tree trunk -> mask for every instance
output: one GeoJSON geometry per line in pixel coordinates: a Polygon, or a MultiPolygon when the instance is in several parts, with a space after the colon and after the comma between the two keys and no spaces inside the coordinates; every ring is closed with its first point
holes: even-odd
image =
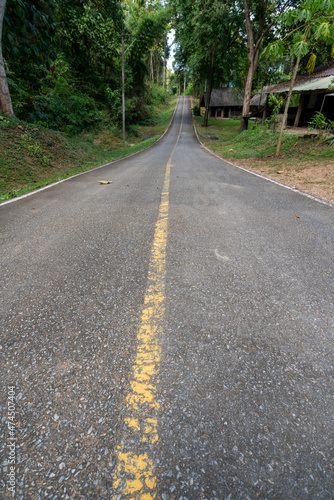
{"type": "Polygon", "coordinates": [[[247,117],[249,113],[251,94],[252,85],[253,81],[253,77],[256,69],[254,66],[254,39],[253,30],[249,8],[247,0],[243,0],[245,16],[245,21],[247,36],[247,56],[249,61],[249,65],[248,72],[245,84],[243,105],[241,121],[240,126],[240,132],[248,128],[248,119],[247,117]]]}
{"type": "Polygon", "coordinates": [[[271,3],[266,0],[262,0],[258,3],[260,8],[258,19],[254,19],[254,12],[252,16],[249,7],[248,0],[243,0],[244,11],[245,15],[245,23],[247,35],[247,45],[249,65],[249,69],[246,81],[245,87],[244,102],[241,122],[240,131],[247,129],[248,121],[247,115],[249,114],[250,102],[250,98],[254,76],[257,69],[261,45],[264,38],[275,24],[277,17],[291,7],[291,2],[287,0],[287,1],[283,3],[274,17],[266,27],[266,21],[268,13],[268,8],[271,3]],[[252,21],[256,27],[257,41],[254,40],[252,21]]]}
{"type": "Polygon", "coordinates": [[[253,60],[250,64],[244,90],[244,96],[242,114],[240,126],[240,132],[244,131],[242,130],[247,130],[248,126],[248,119],[247,117],[249,113],[250,107],[251,93],[254,74],[254,64],[253,60]]]}
{"type": "Polygon", "coordinates": [[[280,128],[279,136],[278,141],[276,147],[275,156],[279,156],[283,133],[287,120],[288,114],[288,110],[290,105],[292,94],[292,92],[295,82],[298,69],[299,68],[300,58],[297,58],[297,59],[293,72],[291,80],[287,99],[283,116],[283,119],[280,128]]]}
{"type": "Polygon", "coordinates": [[[265,29],[265,23],[268,6],[268,2],[267,0],[260,2],[262,5],[260,16],[258,20],[258,37],[256,41],[254,39],[254,35],[251,17],[252,17],[249,9],[248,0],[243,0],[245,16],[245,21],[247,36],[247,44],[249,67],[245,87],[243,107],[241,122],[240,127],[240,132],[247,129],[248,125],[248,119],[247,117],[249,113],[252,87],[253,81],[257,68],[261,45],[264,37],[275,23],[274,19],[265,29]]]}
{"type": "Polygon", "coordinates": [[[265,105],[262,117],[262,124],[264,127],[265,123],[266,117],[268,105],[269,95],[267,95],[265,103],[265,105]]]}
{"type": "Polygon", "coordinates": [[[203,126],[205,127],[209,126],[208,125],[209,105],[210,103],[211,96],[213,84],[214,74],[214,64],[215,52],[213,49],[211,56],[211,70],[209,86],[209,91],[207,96],[207,100],[205,112],[204,121],[203,126]]]}
{"type": "Polygon", "coordinates": [[[159,75],[160,77],[159,73],[160,67],[159,55],[157,51],[156,56],[156,77],[157,85],[159,85],[159,75]]]}
{"type": "Polygon", "coordinates": [[[300,118],[303,108],[304,98],[304,94],[301,94],[300,96],[300,100],[296,116],[295,118],[294,127],[298,127],[300,118]]]}
{"type": "Polygon", "coordinates": [[[8,84],[4,63],[2,51],[2,35],[3,21],[5,10],[6,4],[6,0],[0,0],[0,103],[2,111],[5,115],[12,116],[14,115],[8,84]]]}

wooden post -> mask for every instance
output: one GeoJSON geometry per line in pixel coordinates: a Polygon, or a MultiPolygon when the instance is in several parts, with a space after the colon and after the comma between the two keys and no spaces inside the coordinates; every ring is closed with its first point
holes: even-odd
{"type": "Polygon", "coordinates": [[[300,97],[300,100],[297,112],[294,123],[294,127],[298,127],[303,107],[304,99],[304,94],[302,93],[300,97]]]}
{"type": "Polygon", "coordinates": [[[262,125],[265,125],[266,114],[268,105],[268,102],[269,94],[267,94],[265,105],[262,117],[262,125]]]}

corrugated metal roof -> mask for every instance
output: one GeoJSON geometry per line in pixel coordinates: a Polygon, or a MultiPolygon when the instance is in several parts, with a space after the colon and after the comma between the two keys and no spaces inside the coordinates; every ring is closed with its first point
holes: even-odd
{"type": "MultiPolygon", "coordinates": [[[[300,92],[320,90],[327,90],[331,91],[334,87],[334,76],[333,75],[320,78],[312,79],[311,81],[305,82],[301,84],[296,83],[293,88],[293,92],[300,92]]],[[[289,91],[289,86],[287,86],[275,91],[281,93],[289,91]]]]}
{"type": "Polygon", "coordinates": [[[265,86],[251,98],[250,103],[251,106],[263,106],[266,102],[267,97],[267,93],[269,93],[272,91],[267,92],[268,89],[272,87],[273,86],[265,86]]]}
{"type": "MultiPolygon", "coordinates": [[[[323,65],[316,68],[313,73],[309,74],[305,74],[297,76],[294,88],[293,89],[294,92],[300,92],[322,90],[331,90],[330,86],[334,80],[334,63],[327,67],[323,65]]],[[[281,83],[264,87],[256,94],[264,94],[286,92],[289,90],[289,85],[290,81],[282,82],[281,83]]],[[[333,86],[334,89],[334,83],[333,86]]]]}

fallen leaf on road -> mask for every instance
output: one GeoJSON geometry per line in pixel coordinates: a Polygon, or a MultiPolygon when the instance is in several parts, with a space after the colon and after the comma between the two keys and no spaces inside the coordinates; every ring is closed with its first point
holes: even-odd
{"type": "Polygon", "coordinates": [[[300,218],[300,216],[298,215],[296,215],[296,218],[300,218]]]}
{"type": "Polygon", "coordinates": [[[97,181],[101,184],[109,184],[113,182],[114,181],[109,181],[99,180],[101,181],[97,181]]]}

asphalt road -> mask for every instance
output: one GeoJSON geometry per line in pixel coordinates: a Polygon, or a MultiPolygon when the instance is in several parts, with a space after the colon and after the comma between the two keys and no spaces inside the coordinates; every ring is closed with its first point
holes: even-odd
{"type": "Polygon", "coordinates": [[[10,498],[13,488],[17,499],[208,499],[334,499],[333,298],[334,208],[230,165],[208,153],[197,141],[192,126],[188,100],[181,96],[171,128],[159,143],[143,153],[76,177],[22,199],[0,206],[1,242],[1,438],[0,498],[10,498]],[[112,180],[113,184],[101,185],[98,180],[112,180]]]}

